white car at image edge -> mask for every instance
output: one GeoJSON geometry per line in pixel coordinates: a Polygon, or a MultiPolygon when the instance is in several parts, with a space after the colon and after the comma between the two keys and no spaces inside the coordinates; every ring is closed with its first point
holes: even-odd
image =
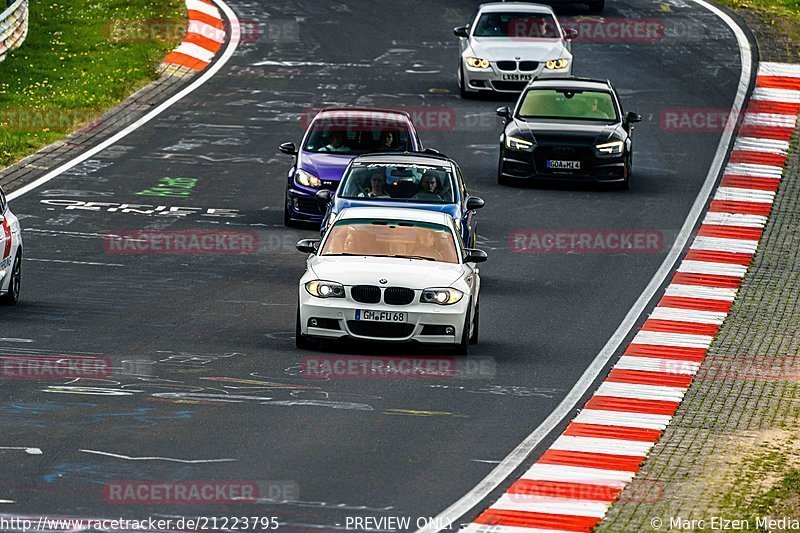
{"type": "Polygon", "coordinates": [[[22,237],[19,221],[9,209],[5,195],[0,187],[0,305],[15,305],[19,299],[21,283],[22,237]]]}
{"type": "Polygon", "coordinates": [[[459,39],[460,53],[458,75],[460,94],[464,99],[483,93],[520,93],[532,79],[544,77],[568,77],[572,75],[573,61],[570,41],[578,35],[576,30],[562,28],[550,6],[517,2],[494,2],[481,4],[468,25],[455,28],[454,33],[459,39]]]}
{"type": "Polygon", "coordinates": [[[453,219],[444,213],[419,209],[355,207],[340,212],[322,240],[308,239],[298,242],[297,249],[309,254],[306,271],[300,280],[296,324],[297,348],[312,348],[315,340],[348,338],[387,342],[413,342],[450,347],[458,354],[467,354],[468,345],[478,342],[480,275],[476,264],[487,260],[484,251],[465,248],[453,219]]]}

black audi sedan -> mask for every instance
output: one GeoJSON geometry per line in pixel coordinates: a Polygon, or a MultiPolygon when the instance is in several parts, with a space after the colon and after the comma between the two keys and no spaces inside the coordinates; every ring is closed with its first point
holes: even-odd
{"type": "Polygon", "coordinates": [[[500,139],[500,156],[498,168],[498,184],[505,185],[538,179],[561,180],[588,180],[600,183],[614,184],[624,189],[628,188],[632,163],[632,132],[634,123],[641,121],[640,114],[623,111],[618,94],[609,81],[571,77],[558,79],[534,79],[522,93],[512,111],[509,107],[498,108],[496,113],[504,119],[505,127],[500,139]]]}

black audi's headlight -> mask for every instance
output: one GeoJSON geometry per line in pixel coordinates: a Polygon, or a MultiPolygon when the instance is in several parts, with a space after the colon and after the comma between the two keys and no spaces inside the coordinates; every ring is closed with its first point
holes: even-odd
{"type": "Polygon", "coordinates": [[[506,148],[513,150],[522,151],[527,151],[531,149],[534,143],[514,136],[506,135],[505,140],[505,144],[506,148]]]}
{"type": "Polygon", "coordinates": [[[621,154],[624,149],[624,141],[620,140],[599,144],[594,147],[602,154],[621,154]]]}

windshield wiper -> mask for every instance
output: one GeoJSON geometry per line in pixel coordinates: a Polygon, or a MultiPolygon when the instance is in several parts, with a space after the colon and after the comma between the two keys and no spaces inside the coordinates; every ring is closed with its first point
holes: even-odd
{"type": "Polygon", "coordinates": [[[423,260],[432,261],[436,261],[436,259],[429,257],[414,255],[392,255],[394,256],[389,256],[387,257],[401,258],[412,259],[423,260]]]}

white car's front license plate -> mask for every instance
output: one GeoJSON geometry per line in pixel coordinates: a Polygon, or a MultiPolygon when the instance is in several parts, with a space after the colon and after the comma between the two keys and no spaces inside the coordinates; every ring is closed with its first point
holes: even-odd
{"type": "Polygon", "coordinates": [[[364,310],[356,310],[355,315],[355,320],[366,321],[386,322],[397,323],[403,323],[407,322],[407,314],[404,312],[382,311],[364,310]]]}
{"type": "Polygon", "coordinates": [[[532,74],[503,74],[501,78],[504,81],[529,81],[533,79],[534,75],[532,74]]]}
{"type": "Polygon", "coordinates": [[[581,166],[581,161],[573,161],[551,160],[547,160],[546,164],[547,168],[551,169],[564,170],[580,170],[581,166]]]}

